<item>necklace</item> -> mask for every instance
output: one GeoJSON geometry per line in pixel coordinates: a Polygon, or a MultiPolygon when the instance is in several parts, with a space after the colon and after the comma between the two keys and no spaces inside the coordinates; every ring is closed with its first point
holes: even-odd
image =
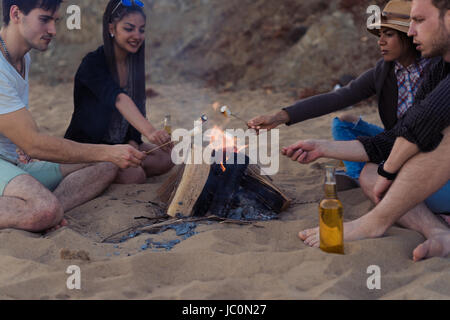
{"type": "Polygon", "coordinates": [[[24,74],[24,61],[22,61],[21,69],[19,70],[12,62],[12,60],[8,50],[7,49],[6,45],[2,37],[0,35],[0,42],[4,52],[5,52],[6,57],[9,62],[19,73],[23,78],[24,74]]]}

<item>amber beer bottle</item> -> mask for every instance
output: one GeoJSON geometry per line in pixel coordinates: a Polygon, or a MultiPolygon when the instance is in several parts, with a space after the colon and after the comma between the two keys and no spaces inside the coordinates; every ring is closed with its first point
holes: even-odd
{"type": "Polygon", "coordinates": [[[166,115],[164,119],[164,130],[170,135],[172,134],[171,117],[170,115],[166,115]]]}
{"type": "Polygon", "coordinates": [[[337,195],[335,172],[335,168],[331,166],[326,166],[326,172],[325,183],[324,187],[325,191],[325,198],[319,203],[319,219],[320,241],[320,249],[326,252],[333,253],[344,254],[343,227],[343,206],[337,195]]]}

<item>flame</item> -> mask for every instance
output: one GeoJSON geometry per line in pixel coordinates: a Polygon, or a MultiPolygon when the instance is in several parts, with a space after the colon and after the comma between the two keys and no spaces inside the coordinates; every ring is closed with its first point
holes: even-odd
{"type": "Polygon", "coordinates": [[[210,143],[211,147],[215,150],[220,150],[232,148],[234,150],[236,150],[236,146],[235,137],[231,136],[218,127],[216,125],[211,131],[211,133],[209,137],[210,139],[210,143]]]}
{"type": "MultiPolygon", "coordinates": [[[[248,147],[248,145],[239,146],[237,137],[231,135],[220,128],[216,126],[210,131],[209,138],[210,142],[210,146],[213,150],[223,152],[227,152],[227,150],[235,153],[239,153],[248,147]]],[[[220,165],[223,172],[227,172],[223,162],[221,162],[220,165]]],[[[225,161],[229,161],[229,157],[227,156],[225,161]]]]}
{"type": "Polygon", "coordinates": [[[237,149],[236,153],[240,153],[241,151],[247,149],[245,148],[249,147],[249,145],[245,145],[243,146],[242,146],[238,148],[237,149]]]}

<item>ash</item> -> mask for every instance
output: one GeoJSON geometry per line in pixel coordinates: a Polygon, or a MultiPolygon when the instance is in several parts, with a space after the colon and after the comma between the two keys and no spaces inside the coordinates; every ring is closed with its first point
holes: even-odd
{"type": "Polygon", "coordinates": [[[230,208],[227,214],[226,218],[236,220],[259,221],[267,221],[277,219],[277,213],[276,213],[266,206],[257,198],[256,194],[252,192],[241,187],[240,186],[238,192],[234,195],[230,204],[230,208]]]}

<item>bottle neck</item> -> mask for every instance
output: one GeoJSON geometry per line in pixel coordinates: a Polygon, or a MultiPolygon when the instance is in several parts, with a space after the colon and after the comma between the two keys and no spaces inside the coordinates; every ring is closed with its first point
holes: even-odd
{"type": "Polygon", "coordinates": [[[332,199],[337,199],[337,190],[336,183],[325,183],[324,189],[325,191],[325,198],[332,199]]]}
{"type": "Polygon", "coordinates": [[[327,166],[326,169],[325,184],[324,186],[326,199],[327,198],[337,199],[337,191],[335,173],[335,169],[336,168],[327,166]]]}

